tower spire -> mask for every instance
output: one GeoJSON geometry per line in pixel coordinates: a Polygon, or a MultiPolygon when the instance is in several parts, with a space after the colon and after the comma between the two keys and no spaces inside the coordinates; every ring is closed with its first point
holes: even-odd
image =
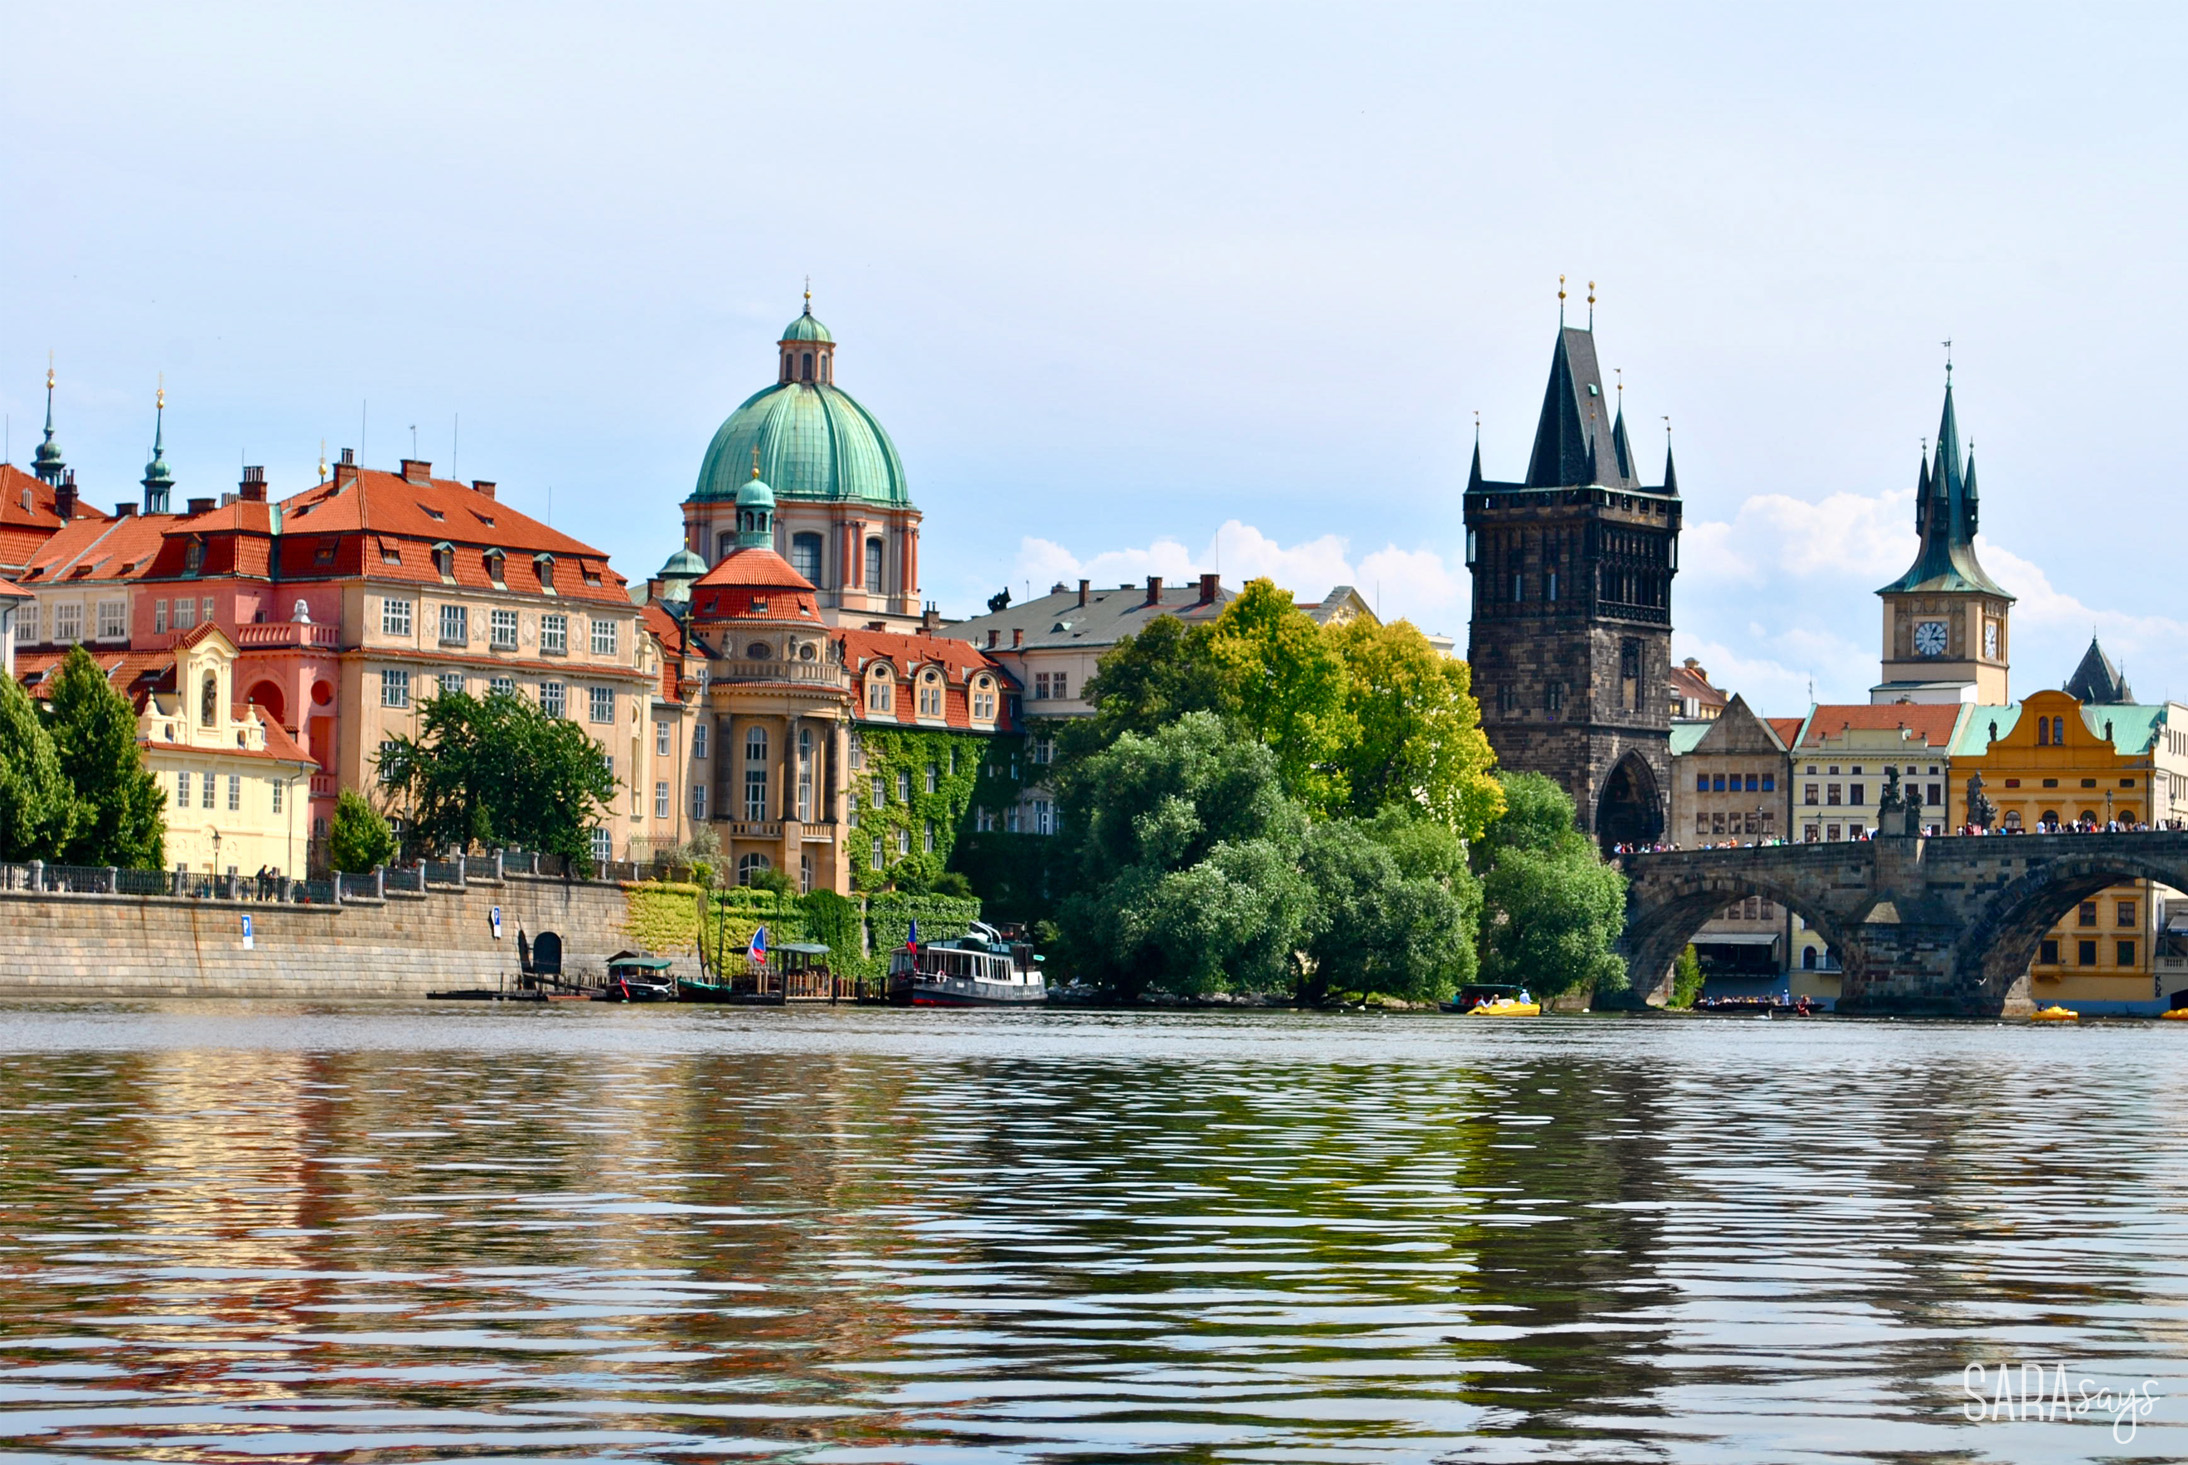
{"type": "Polygon", "coordinates": [[[155,442],[141,482],[143,489],[143,512],[148,515],[169,513],[173,478],[163,454],[164,406],[164,378],[162,373],[156,393],[155,404],[155,442]]]}
{"type": "Polygon", "coordinates": [[[1666,441],[1666,454],[1664,476],[1661,492],[1668,496],[1677,496],[1679,491],[1676,477],[1671,438],[1671,421],[1667,414],[1663,419],[1665,425],[1666,441]]]}
{"type": "Polygon", "coordinates": [[[61,447],[55,440],[53,421],[53,399],[56,376],[50,351],[46,381],[47,399],[43,439],[35,451],[33,465],[35,476],[50,486],[58,486],[62,481],[66,470],[61,447]]]}
{"type": "Polygon", "coordinates": [[[1566,276],[1562,274],[1559,277],[1558,299],[1559,303],[1560,327],[1562,330],[1565,324],[1566,276]]]}
{"type": "Polygon", "coordinates": [[[1478,491],[1482,487],[1483,479],[1481,461],[1480,426],[1480,412],[1475,410],[1474,441],[1471,466],[1467,488],[1468,493],[1478,491]]]}
{"type": "Polygon", "coordinates": [[[1587,298],[1588,312],[1588,328],[1592,334],[1593,324],[1593,315],[1596,297],[1596,283],[1591,280],[1588,284],[1588,294],[1587,298]]]}

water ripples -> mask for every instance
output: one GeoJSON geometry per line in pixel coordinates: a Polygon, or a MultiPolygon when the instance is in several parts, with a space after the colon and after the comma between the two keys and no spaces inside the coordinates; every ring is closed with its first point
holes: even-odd
{"type": "Polygon", "coordinates": [[[0,1460],[685,1459],[948,1462],[2097,1459],[2188,1455],[2181,1065],[2161,1024],[2067,1032],[1967,1025],[1571,1020],[1489,1026],[1428,1017],[440,1011],[178,1004],[168,1008],[11,1009],[0,1022],[0,1460]],[[2161,1401],[2124,1448],[2101,1420],[1968,1423],[1962,1366],[2027,1360],[2120,1386],[2151,1378],[2161,1401]]]}

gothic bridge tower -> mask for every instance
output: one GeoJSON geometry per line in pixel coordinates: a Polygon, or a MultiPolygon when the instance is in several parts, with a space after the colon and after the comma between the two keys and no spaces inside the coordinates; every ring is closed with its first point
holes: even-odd
{"type": "Polygon", "coordinates": [[[1668,676],[1671,647],[1671,583],[1676,571],[1681,505],[1668,441],[1662,486],[1641,485],[1619,403],[1606,400],[1592,336],[1593,286],[1588,329],[1560,326],[1527,474],[1521,483],[1484,480],[1478,436],[1464,506],[1467,563],[1473,575],[1469,657],[1486,732],[1503,767],[1544,773],[1572,794],[1581,825],[1603,844],[1652,842],[1663,834],[1670,786],[1668,676]]]}

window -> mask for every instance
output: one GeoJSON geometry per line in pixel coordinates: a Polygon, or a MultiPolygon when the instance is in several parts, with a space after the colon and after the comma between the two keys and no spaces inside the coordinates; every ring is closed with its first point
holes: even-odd
{"type": "Polygon", "coordinates": [[[433,560],[437,574],[445,581],[453,582],[454,578],[455,554],[452,545],[444,542],[434,544],[432,551],[433,560]]]}
{"type": "Polygon", "coordinates": [[[1641,643],[1635,639],[1621,642],[1620,665],[1620,705],[1623,710],[1634,711],[1639,709],[1642,654],[1641,643]]]}
{"type": "MultiPolygon", "coordinates": [[[[1712,783],[1712,791],[1721,792],[1726,790],[1726,776],[1720,773],[1713,776],[1712,783]]],[[[1733,787],[1736,792],[1739,787],[1736,778],[1733,787]]]]}
{"type": "Polygon", "coordinates": [[[540,710],[549,717],[560,718],[565,715],[566,703],[566,685],[559,682],[541,682],[539,691],[540,710]]]}
{"type": "Polygon", "coordinates": [[[977,832],[992,832],[995,826],[995,818],[992,810],[983,807],[975,810],[975,828],[977,832]]]}
{"type": "Polygon", "coordinates": [[[284,812],[284,803],[285,783],[281,778],[276,777],[269,780],[271,792],[271,813],[278,815],[284,812]]]}
{"type": "Polygon", "coordinates": [[[882,589],[884,561],[884,542],[878,538],[869,538],[865,545],[865,569],[864,584],[867,589],[877,591],[882,589]]]}
{"type": "Polygon", "coordinates": [[[1813,806],[1819,804],[1819,785],[1812,783],[1804,784],[1804,804],[1813,806]]]}
{"type": "Polygon", "coordinates": [[[746,744],[745,791],[745,818],[754,822],[767,818],[767,771],[765,765],[767,753],[767,739],[764,729],[756,727],[749,730],[746,744]]]}
{"type": "Polygon", "coordinates": [[[1775,778],[1773,773],[1766,773],[1761,775],[1760,782],[1760,790],[1766,792],[1774,791],[1775,778]]]}
{"type": "Polygon", "coordinates": [[[2086,901],[2079,904],[2077,924],[2082,927],[2095,927],[2098,923],[2098,914],[2096,901],[2086,901]]]}
{"type": "Polygon", "coordinates": [[[383,739],[380,743],[376,762],[383,768],[395,754],[397,747],[396,739],[383,739]]]}
{"type": "Polygon", "coordinates": [[[814,798],[815,742],[811,728],[800,728],[797,739],[796,785],[797,817],[802,821],[812,821],[814,798]]]}
{"type": "Polygon", "coordinates": [[[2121,928],[2133,928],[2136,924],[2136,902],[2129,900],[2117,901],[2116,924],[2121,928]]]}
{"type": "Polygon", "coordinates": [[[1033,834],[1048,835],[1054,832],[1051,802],[1037,798],[1032,804],[1033,826],[1033,834]]]}
{"type": "Polygon", "coordinates": [[[867,703],[870,711],[884,712],[892,710],[893,698],[893,685],[883,674],[869,681],[867,691],[867,703]]]}
{"type": "Polygon", "coordinates": [[[1067,673],[1057,672],[1053,674],[1052,688],[1053,696],[1058,699],[1064,699],[1068,697],[1067,682],[1067,673]]]}
{"type": "Polygon", "coordinates": [[[567,616],[560,613],[542,615],[540,619],[540,649],[543,654],[567,655],[567,616]]]}
{"type": "Polygon", "coordinates": [[[911,795],[911,776],[908,770],[899,770],[896,777],[896,792],[899,802],[909,802],[911,795]]]}
{"type": "Polygon", "coordinates": [[[468,607],[462,605],[444,604],[439,609],[439,639],[442,644],[463,646],[468,643],[468,607]]]}
{"type": "Polygon", "coordinates": [[[690,814],[693,821],[704,821],[707,816],[707,790],[705,784],[695,783],[690,786],[690,814]]]}
{"type": "Polygon", "coordinates": [[[2057,965],[2059,960],[2059,942],[2055,939],[2045,939],[2039,942],[2038,963],[2044,965],[2057,965]]]}
{"type": "Polygon", "coordinates": [[[936,834],[934,821],[930,819],[924,822],[922,849],[924,853],[931,853],[935,850],[936,834]]]}
{"type": "Polygon", "coordinates": [[[931,794],[937,792],[939,784],[939,765],[930,761],[925,767],[925,792],[931,794]]]}
{"type": "Polygon", "coordinates": [[[80,603],[59,604],[54,607],[54,640],[59,643],[74,643],[82,640],[83,608],[80,603]]]}
{"type": "Polygon", "coordinates": [[[618,623],[613,619],[591,618],[590,631],[591,653],[596,656],[615,656],[618,651],[618,623]]]}
{"type": "Polygon", "coordinates": [[[227,809],[231,812],[239,812],[241,808],[241,775],[231,773],[228,777],[227,800],[227,809]]]}
{"type": "Polygon", "coordinates": [[[1031,750],[1031,760],[1034,764],[1044,766],[1050,765],[1053,760],[1053,739],[1045,735],[1034,739],[1031,750]]]}
{"type": "Polygon", "coordinates": [[[819,533],[804,532],[793,535],[791,542],[790,564],[796,573],[817,587],[821,581],[821,565],[823,550],[823,539],[819,533]]]}
{"type": "Polygon", "coordinates": [[[490,645],[491,649],[514,651],[518,645],[518,615],[514,609],[497,609],[490,611],[490,645]]]}
{"type": "MultiPolygon", "coordinates": [[[[155,634],[163,634],[167,632],[169,623],[169,604],[166,599],[156,600],[154,606],[154,620],[153,629],[155,634]]],[[[17,630],[17,638],[19,642],[26,639],[23,634],[23,623],[19,622],[17,630]]],[[[31,608],[25,607],[26,612],[31,608]]]]}
{"type": "Polygon", "coordinates": [[[1865,785],[1858,783],[1848,785],[1848,803],[1854,805],[1861,805],[1865,803],[1865,785]]]}
{"type": "Polygon", "coordinates": [[[1015,804],[1008,807],[1005,811],[1005,832],[1014,833],[1020,832],[1021,816],[1019,807],[1015,804]]]}
{"type": "Polygon", "coordinates": [[[196,605],[194,599],[185,598],[175,600],[171,623],[172,629],[179,631],[188,629],[196,624],[196,605]]]}
{"type": "Polygon", "coordinates": [[[657,781],[655,785],[655,818],[667,821],[671,814],[671,801],[670,784],[666,781],[657,781]]]}
{"type": "Polygon", "coordinates": [[[883,842],[878,834],[871,839],[870,869],[878,871],[884,868],[883,842]]]}
{"type": "Polygon", "coordinates": [[[199,782],[201,791],[200,808],[209,810],[215,808],[217,775],[211,772],[202,773],[199,782]]]}
{"type": "Polygon", "coordinates": [[[194,576],[201,573],[204,560],[204,542],[201,537],[192,536],[187,543],[185,553],[184,574],[194,576]]]}
{"type": "Polygon", "coordinates": [[[900,857],[910,855],[911,836],[909,828],[899,828],[896,833],[896,852],[900,857]]]}
{"type": "Polygon", "coordinates": [[[382,706],[392,708],[406,708],[410,706],[410,684],[411,674],[406,670],[382,669],[381,674],[382,706]]]}
{"type": "Polygon", "coordinates": [[[996,699],[992,682],[984,676],[975,681],[972,703],[972,714],[975,719],[986,721],[994,719],[996,712],[996,699]]]}
{"type": "Polygon", "coordinates": [[[506,696],[515,695],[515,684],[513,678],[502,676],[496,676],[489,680],[489,694],[506,696]]]}
{"type": "Polygon", "coordinates": [[[2115,954],[2117,967],[2132,968],[2136,963],[2136,942],[2127,940],[2122,940],[2115,943],[2116,949],[2115,954]]]}
{"type": "Polygon", "coordinates": [[[2078,965],[2085,967],[2094,967],[2097,963],[2097,942],[2093,940],[2080,940],[2077,944],[2078,965]]]}
{"type": "Polygon", "coordinates": [[[1050,675],[1045,672],[1035,673],[1034,682],[1034,700],[1047,700],[1050,695],[1050,675]]]}
{"type": "Polygon", "coordinates": [[[656,756],[667,757],[671,752],[671,724],[662,720],[657,720],[655,726],[656,756]]]}
{"type": "Polygon", "coordinates": [[[188,770],[178,770],[176,774],[177,791],[176,806],[185,809],[190,807],[192,775],[188,770]]]}
{"type": "Polygon", "coordinates": [[[1565,683],[1554,680],[1545,684],[1545,710],[1552,714],[1561,713],[1565,696],[1565,683]]]}
{"type": "Polygon", "coordinates": [[[874,808],[879,809],[886,806],[885,778],[877,773],[872,780],[872,804],[874,808]]]}
{"type": "Polygon", "coordinates": [[[1842,785],[1834,782],[1826,786],[1826,804],[1835,806],[1842,804],[1842,785]]]}
{"type": "Polygon", "coordinates": [[[612,688],[595,686],[589,689],[589,721],[598,724],[612,724],[615,719],[615,692],[612,688]]]}
{"type": "Polygon", "coordinates": [[[492,584],[500,589],[506,586],[506,554],[498,548],[488,550],[483,557],[483,565],[492,584]]]}
{"type": "Polygon", "coordinates": [[[127,634],[126,613],[126,601],[101,601],[97,608],[97,634],[99,639],[110,640],[125,638],[127,634]]]}
{"type": "Polygon", "coordinates": [[[439,690],[443,694],[460,694],[465,691],[466,683],[464,675],[459,672],[443,672],[438,679],[439,690]]]}
{"type": "Polygon", "coordinates": [[[199,620],[204,623],[212,623],[215,618],[215,604],[213,598],[205,597],[200,601],[199,620]]]}
{"type": "Polygon", "coordinates": [[[863,769],[863,741],[859,734],[853,732],[849,739],[848,765],[853,771],[863,769]]]}
{"type": "Polygon", "coordinates": [[[595,827],[591,832],[591,852],[595,864],[605,864],[612,858],[612,834],[606,827],[595,827]]]}
{"type": "MultiPolygon", "coordinates": [[[[387,598],[382,600],[382,633],[387,636],[408,637],[412,632],[412,603],[409,599],[387,598]]],[[[178,614],[184,603],[178,601],[178,614]]]]}
{"type": "Polygon", "coordinates": [[[709,724],[702,722],[696,722],[692,731],[692,758],[699,760],[708,758],[709,724]]]}

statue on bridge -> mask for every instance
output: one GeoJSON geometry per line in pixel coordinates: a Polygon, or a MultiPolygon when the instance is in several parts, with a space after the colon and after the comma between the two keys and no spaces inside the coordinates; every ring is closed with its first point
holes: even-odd
{"type": "Polygon", "coordinates": [[[1898,767],[1887,765],[1884,787],[1878,805],[1878,834],[1886,836],[1901,834],[1910,837],[1919,837],[1923,831],[1919,794],[1910,787],[1907,795],[1903,795],[1898,767]]]}
{"type": "Polygon", "coordinates": [[[1971,774],[1968,780],[1966,805],[1968,825],[1988,831],[1996,819],[1996,808],[1983,792],[1984,784],[1981,774],[1977,772],[1971,774]]]}

